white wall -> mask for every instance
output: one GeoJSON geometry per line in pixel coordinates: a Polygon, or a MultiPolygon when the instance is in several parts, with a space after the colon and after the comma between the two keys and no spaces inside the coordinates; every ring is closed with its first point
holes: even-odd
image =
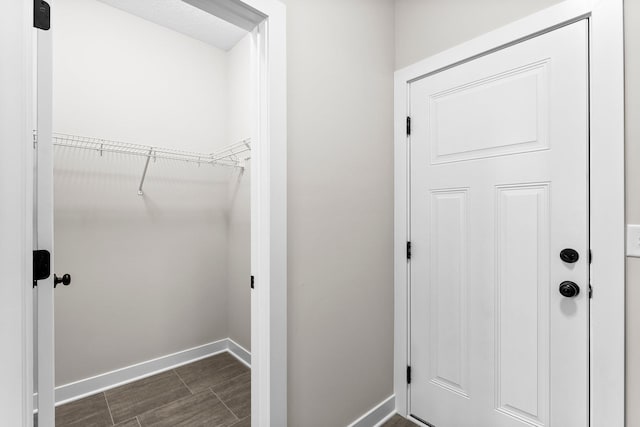
{"type": "MultiPolygon", "coordinates": [[[[227,337],[228,333],[227,292],[229,183],[233,170],[165,161],[150,164],[143,198],[136,194],[145,159],[57,148],[55,160],[55,234],[56,272],[73,274],[73,285],[56,289],[56,381],[59,385],[227,337]]],[[[53,10],[54,40],[54,127],[55,131],[189,150],[210,151],[229,143],[228,53],[92,0],[58,0],[53,10]]]]}
{"type": "MultiPolygon", "coordinates": [[[[250,162],[247,162],[244,171],[236,170],[230,180],[229,195],[228,243],[228,325],[229,337],[249,351],[251,339],[251,295],[250,286],[251,264],[250,253],[251,245],[250,202],[250,162]]],[[[229,116],[228,133],[230,141],[238,141],[250,138],[251,134],[252,105],[250,80],[251,54],[251,36],[247,35],[232,49],[228,52],[228,110],[229,116]]]]}
{"type": "Polygon", "coordinates": [[[389,0],[287,0],[288,143],[288,425],[309,427],[345,426],[393,393],[393,135],[392,130],[394,49],[393,2],[389,0]]]}

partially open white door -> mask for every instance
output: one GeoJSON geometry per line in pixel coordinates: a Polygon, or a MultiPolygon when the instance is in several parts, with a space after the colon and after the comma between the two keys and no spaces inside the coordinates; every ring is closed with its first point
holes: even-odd
{"type": "Polygon", "coordinates": [[[51,276],[47,279],[38,281],[34,291],[34,312],[37,320],[34,324],[34,363],[35,391],[37,395],[36,403],[38,427],[51,427],[55,426],[54,337],[54,293],[53,208],[53,159],[52,126],[52,29],[46,30],[37,29],[37,97],[36,120],[37,144],[35,144],[35,173],[34,216],[35,220],[34,245],[36,249],[49,251],[51,255],[51,276]]]}
{"type": "Polygon", "coordinates": [[[411,135],[410,140],[410,239],[413,244],[410,265],[410,414],[436,427],[508,427],[541,426],[583,427],[588,425],[589,320],[588,157],[588,58],[587,21],[581,21],[420,79],[410,84],[411,135]]]}

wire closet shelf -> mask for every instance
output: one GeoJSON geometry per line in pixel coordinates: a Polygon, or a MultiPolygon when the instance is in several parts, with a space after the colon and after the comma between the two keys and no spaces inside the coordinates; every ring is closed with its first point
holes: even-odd
{"type": "MultiPolygon", "coordinates": [[[[246,139],[239,141],[212,153],[203,153],[171,149],[104,139],[59,133],[52,133],[53,146],[57,146],[94,151],[101,155],[105,153],[115,153],[142,157],[146,159],[138,191],[138,195],[143,195],[143,187],[150,161],[158,159],[172,160],[198,164],[243,168],[244,162],[250,158],[248,153],[251,148],[251,139],[246,139]]],[[[34,138],[37,142],[37,137],[34,133],[34,138]]]]}

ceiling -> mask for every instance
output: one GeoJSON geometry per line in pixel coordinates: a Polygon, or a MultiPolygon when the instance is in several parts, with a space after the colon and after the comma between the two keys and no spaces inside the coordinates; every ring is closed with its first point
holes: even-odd
{"type": "Polygon", "coordinates": [[[179,0],[99,0],[104,3],[159,25],[163,26],[226,51],[232,48],[248,32],[204,11],[179,0]]]}

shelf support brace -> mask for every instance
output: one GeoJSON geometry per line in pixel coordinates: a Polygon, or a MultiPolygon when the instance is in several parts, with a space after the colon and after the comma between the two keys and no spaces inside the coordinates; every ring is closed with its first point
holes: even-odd
{"type": "Polygon", "coordinates": [[[139,186],[138,191],[138,195],[142,196],[144,195],[143,188],[144,183],[146,176],[150,160],[152,156],[153,152],[153,148],[151,148],[148,153],[143,172],[141,180],[139,186]]]}

